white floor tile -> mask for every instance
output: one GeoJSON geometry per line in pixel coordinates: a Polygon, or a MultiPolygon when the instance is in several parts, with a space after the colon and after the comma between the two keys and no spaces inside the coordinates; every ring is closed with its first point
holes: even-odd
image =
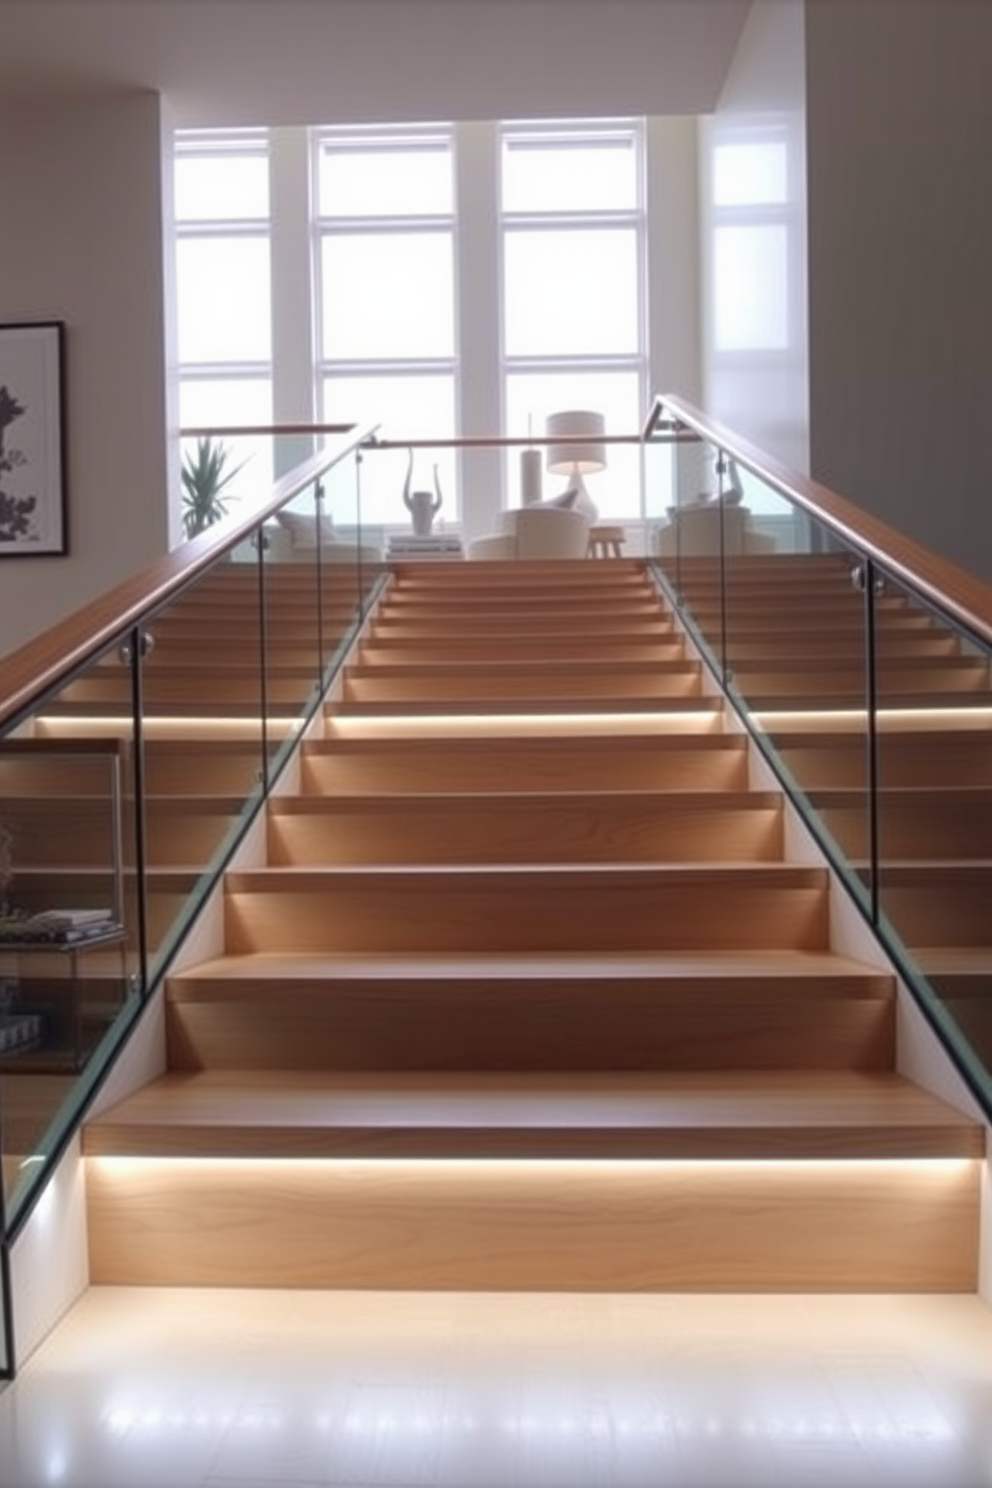
{"type": "Polygon", "coordinates": [[[0,1395],[0,1483],[5,1488],[275,1488],[367,1488],[660,1488],[979,1488],[992,1482],[992,1312],[975,1297],[753,1297],[509,1296],[92,1289],[0,1395]]]}

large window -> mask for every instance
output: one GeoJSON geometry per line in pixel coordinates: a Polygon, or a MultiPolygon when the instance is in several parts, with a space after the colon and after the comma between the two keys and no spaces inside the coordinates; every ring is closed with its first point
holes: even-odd
{"type": "MultiPolygon", "coordinates": [[[[295,422],[377,423],[382,437],[396,443],[427,438],[543,435],[547,414],[572,407],[602,411],[610,433],[636,433],[647,405],[645,140],[641,121],[360,127],[180,135],[176,152],[177,276],[179,302],[180,413],[183,424],[273,422],[273,407],[295,422]]],[[[415,484],[433,484],[434,461],[445,497],[442,519],[484,530],[499,506],[519,500],[515,453],[490,460],[426,450],[415,453],[415,484]]],[[[401,500],[407,457],[402,449],[362,461],[362,521],[371,524],[406,525],[401,500]]],[[[589,492],[605,518],[635,518],[639,515],[641,474],[637,446],[611,446],[607,470],[588,478],[589,492]]],[[[250,467],[257,483],[272,478],[271,450],[254,443],[250,467]]],[[[547,495],[559,478],[545,475],[547,495]]]]}
{"type": "MultiPolygon", "coordinates": [[[[646,221],[643,180],[643,131],[637,122],[504,125],[500,132],[500,212],[503,270],[502,343],[505,429],[515,436],[543,432],[546,415],[557,410],[587,408],[604,413],[609,433],[631,433],[639,427],[646,401],[646,349],[644,276],[646,221]]],[[[637,514],[641,478],[637,447],[612,446],[607,470],[588,479],[589,492],[603,516],[621,518],[637,514]]]]}
{"type": "MultiPolygon", "coordinates": [[[[271,424],[272,420],[272,362],[269,179],[268,144],[265,131],[180,135],[175,154],[176,271],[177,275],[180,422],[184,426],[271,424]]],[[[235,464],[244,464],[231,496],[268,489],[274,476],[271,439],[230,439],[235,464]]]]}
{"type": "MultiPolygon", "coordinates": [[[[381,436],[388,439],[451,438],[456,434],[455,213],[452,129],[372,131],[322,130],[314,135],[315,281],[319,331],[318,349],[319,409],[323,422],[378,423],[381,436]]],[[[404,513],[398,499],[405,473],[405,457],[398,453],[364,461],[361,513],[365,522],[400,523],[404,513]]],[[[437,454],[443,490],[455,492],[455,462],[449,450],[437,454]]],[[[451,501],[445,515],[456,515],[451,501]]]]}

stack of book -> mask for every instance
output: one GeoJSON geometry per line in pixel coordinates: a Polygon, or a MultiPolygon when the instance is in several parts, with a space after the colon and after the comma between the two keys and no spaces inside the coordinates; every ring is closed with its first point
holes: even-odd
{"type": "Polygon", "coordinates": [[[25,916],[8,917],[0,922],[0,943],[13,942],[24,944],[68,944],[100,938],[119,931],[121,926],[114,920],[111,909],[56,909],[25,916]]]}
{"type": "Polygon", "coordinates": [[[399,534],[389,537],[389,558],[415,557],[424,558],[461,558],[463,554],[461,538],[455,533],[420,536],[413,534],[399,534]]]}

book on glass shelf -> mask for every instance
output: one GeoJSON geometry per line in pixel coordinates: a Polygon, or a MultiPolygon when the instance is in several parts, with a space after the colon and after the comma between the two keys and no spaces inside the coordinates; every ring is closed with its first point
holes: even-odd
{"type": "Polygon", "coordinates": [[[86,910],[58,909],[29,915],[19,914],[4,917],[0,922],[0,944],[19,943],[23,945],[62,945],[97,939],[120,932],[122,927],[113,919],[112,910],[86,910]]]}
{"type": "Polygon", "coordinates": [[[48,928],[66,930],[92,927],[97,925],[106,927],[112,921],[112,911],[108,909],[84,909],[60,908],[37,913],[30,917],[26,924],[35,928],[48,928]]]}

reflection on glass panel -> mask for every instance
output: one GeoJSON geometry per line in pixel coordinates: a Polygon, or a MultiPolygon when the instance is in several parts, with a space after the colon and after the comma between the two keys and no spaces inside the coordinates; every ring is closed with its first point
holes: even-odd
{"type": "MultiPolygon", "coordinates": [[[[186,377],[181,380],[179,399],[181,426],[207,428],[211,426],[266,425],[272,423],[272,392],[270,380],[254,377],[203,378],[186,377]]],[[[237,476],[224,491],[229,511],[233,511],[242,499],[267,495],[275,478],[273,436],[223,434],[217,438],[231,450],[227,469],[239,467],[237,476]]],[[[183,447],[195,446],[195,441],[188,441],[183,447]]]]}
{"type": "Polygon", "coordinates": [[[211,221],[248,221],[267,217],[269,212],[269,189],[268,160],[264,146],[224,149],[218,145],[208,154],[208,147],[183,149],[181,142],[175,162],[175,211],[178,222],[211,221]]]}
{"type": "Polygon", "coordinates": [[[637,235],[632,228],[550,230],[509,230],[505,237],[505,351],[508,356],[599,354],[636,354],[639,342],[638,312],[637,235]]]}
{"type": "Polygon", "coordinates": [[[588,139],[573,135],[529,137],[511,134],[502,141],[502,207],[505,212],[527,212],[633,210],[638,202],[638,164],[635,138],[630,135],[620,134],[588,139]]]}
{"type": "MultiPolygon", "coordinates": [[[[547,415],[558,410],[589,409],[604,413],[608,435],[630,434],[639,427],[640,381],[636,372],[583,372],[511,373],[506,380],[506,432],[514,437],[544,436],[547,415]]],[[[641,480],[640,446],[636,444],[607,446],[607,469],[585,477],[586,487],[601,516],[620,518],[639,516],[641,480]]],[[[566,488],[567,478],[543,471],[543,492],[547,498],[566,488]]]]}
{"type": "Polygon", "coordinates": [[[148,644],[142,665],[147,803],[148,929],[152,968],[168,957],[203,889],[203,876],[211,871],[240,825],[247,801],[253,799],[260,785],[262,696],[261,635],[257,565],[247,544],[234,557],[219,560],[171,601],[147,626],[148,644]]]}
{"type": "Polygon", "coordinates": [[[354,143],[343,139],[325,143],[319,154],[317,190],[319,216],[327,218],[442,215],[453,212],[453,176],[451,147],[448,139],[413,139],[385,142],[369,139],[354,143]]]}
{"type": "Polygon", "coordinates": [[[645,516],[648,523],[649,552],[654,554],[655,548],[651,538],[665,518],[666,509],[675,502],[677,445],[657,437],[648,442],[644,449],[644,504],[645,516]]]}
{"type": "MultiPolygon", "coordinates": [[[[297,496],[266,525],[262,579],[265,605],[263,706],[265,710],[266,748],[270,763],[295,736],[300,718],[315,700],[323,670],[325,653],[319,587],[319,564],[324,546],[335,540],[331,519],[318,505],[313,487],[297,496]]],[[[328,613],[327,624],[333,624],[333,617],[328,613]]]]}
{"type": "MultiPolygon", "coordinates": [[[[432,436],[446,439],[454,437],[455,383],[451,375],[398,376],[336,377],[325,378],[322,388],[325,419],[367,425],[378,421],[378,436],[391,441],[416,440],[432,436]]],[[[381,452],[363,461],[361,479],[362,521],[366,529],[380,524],[406,526],[410,520],[402,499],[407,465],[406,450],[381,452]]],[[[453,451],[440,449],[436,455],[423,450],[417,452],[414,481],[433,483],[433,465],[436,460],[445,503],[435,526],[459,520],[460,504],[453,451]]]]}
{"type": "Polygon", "coordinates": [[[716,347],[720,351],[783,350],[789,346],[787,230],[783,224],[749,224],[717,227],[714,233],[714,322],[716,347]]]}
{"type": "Polygon", "coordinates": [[[454,353],[453,265],[451,232],[438,232],[325,236],[321,245],[322,301],[322,356],[337,360],[362,358],[449,357],[454,353]]]}
{"type": "Polygon", "coordinates": [[[863,590],[852,580],[858,569],[857,556],[795,512],[789,501],[754,478],[746,479],[731,465],[726,478],[740,499],[727,507],[725,600],[726,658],[734,690],[742,699],[820,824],[822,839],[860,901],[866,903],[866,850],[871,816],[869,795],[868,654],[863,590]]]}
{"type": "Polygon", "coordinates": [[[750,141],[716,144],[713,154],[713,203],[719,207],[784,204],[788,199],[787,150],[784,140],[750,141]]]}
{"type": "Polygon", "coordinates": [[[0,1059],[0,1135],[8,1217],[13,1219],[41,1177],[44,1155],[52,1149],[50,1133],[117,1022],[132,1006],[141,968],[133,856],[135,809],[133,781],[134,733],[130,718],[130,668],[115,647],[91,664],[0,743],[0,1059]]]}
{"type": "Polygon", "coordinates": [[[968,1040],[986,1072],[992,1067],[992,858],[992,679],[988,655],[889,579],[876,596],[877,691],[879,702],[878,769],[878,881],[880,910],[934,990],[959,1033],[968,1040]]]}
{"type": "Polygon", "coordinates": [[[178,327],[179,356],[181,363],[267,362],[271,355],[270,255],[268,239],[263,235],[253,235],[180,239],[177,243],[177,297],[181,309],[178,327]]]}

